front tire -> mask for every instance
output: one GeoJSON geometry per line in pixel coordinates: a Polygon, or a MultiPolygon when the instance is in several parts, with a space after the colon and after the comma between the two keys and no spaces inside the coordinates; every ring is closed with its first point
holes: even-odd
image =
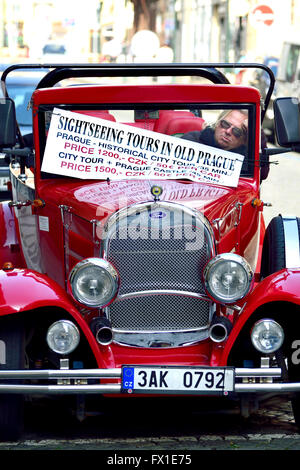
{"type": "MultiPolygon", "coordinates": [[[[25,357],[25,351],[24,330],[22,320],[14,315],[10,315],[0,319],[0,370],[24,369],[25,357]]],[[[0,393],[0,440],[7,441],[18,440],[21,436],[23,430],[24,416],[23,417],[24,403],[23,396],[18,394],[12,394],[0,393]]],[[[2,381],[1,383],[8,383],[8,381],[2,381]]]]}
{"type": "Polygon", "coordinates": [[[261,273],[261,277],[264,278],[286,267],[285,250],[285,244],[284,229],[283,224],[282,217],[278,216],[272,219],[269,224],[266,230],[263,246],[262,257],[261,273]]]}

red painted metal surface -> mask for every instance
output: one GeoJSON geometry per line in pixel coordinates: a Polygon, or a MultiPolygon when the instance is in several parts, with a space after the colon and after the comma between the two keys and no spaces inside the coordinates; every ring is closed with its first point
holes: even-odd
{"type": "Polygon", "coordinates": [[[151,85],[97,86],[82,87],[73,86],[68,88],[60,87],[49,89],[39,89],[34,92],[34,103],[37,107],[41,104],[81,103],[115,103],[119,104],[126,103],[145,103],[149,102],[156,103],[193,103],[197,102],[206,103],[222,103],[226,102],[231,103],[259,103],[260,97],[258,90],[254,88],[230,86],[230,85],[175,85],[151,85]]]}
{"type": "Polygon", "coordinates": [[[243,312],[238,319],[232,331],[224,348],[220,362],[222,364],[226,364],[230,350],[238,339],[240,331],[246,322],[257,309],[263,305],[266,305],[270,303],[283,302],[290,303],[296,305],[300,305],[299,289],[300,273],[298,269],[285,269],[269,276],[257,284],[255,288],[247,298],[247,302],[243,312]]]}

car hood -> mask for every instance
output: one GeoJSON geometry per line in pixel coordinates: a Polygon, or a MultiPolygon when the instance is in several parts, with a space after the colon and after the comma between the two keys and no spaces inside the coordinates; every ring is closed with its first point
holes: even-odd
{"type": "Polygon", "coordinates": [[[159,186],[162,191],[159,201],[182,204],[190,208],[200,211],[211,221],[219,217],[223,217],[233,206],[238,201],[242,202],[251,192],[251,184],[242,181],[237,188],[224,187],[210,184],[185,181],[168,181],[146,180],[84,182],[80,181],[80,183],[68,180],[44,182],[40,195],[42,199],[56,205],[64,205],[72,208],[72,212],[88,220],[103,220],[118,210],[136,203],[155,201],[150,189],[154,186],[159,186]]]}

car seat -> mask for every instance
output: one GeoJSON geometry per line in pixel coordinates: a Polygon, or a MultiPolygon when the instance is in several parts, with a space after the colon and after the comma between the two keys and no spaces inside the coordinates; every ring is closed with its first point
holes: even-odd
{"type": "Polygon", "coordinates": [[[115,117],[106,110],[76,110],[75,112],[82,114],[91,116],[115,122],[116,121],[115,117]]]}
{"type": "Polygon", "coordinates": [[[180,137],[184,134],[188,132],[195,131],[201,131],[204,127],[205,122],[203,118],[197,117],[190,117],[182,116],[182,117],[170,120],[167,125],[166,129],[165,134],[180,137]]]}
{"type": "Polygon", "coordinates": [[[165,134],[168,123],[171,119],[175,119],[177,117],[184,117],[182,116],[190,117],[191,119],[195,118],[195,116],[191,111],[183,110],[161,110],[159,113],[159,117],[157,121],[155,123],[153,130],[156,132],[163,133],[165,134]]]}

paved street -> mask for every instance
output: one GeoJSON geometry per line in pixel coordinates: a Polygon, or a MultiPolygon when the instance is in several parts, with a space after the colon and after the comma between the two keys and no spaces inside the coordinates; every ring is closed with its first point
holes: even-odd
{"type": "Polygon", "coordinates": [[[220,407],[220,402],[202,401],[196,412],[181,406],[148,407],[143,405],[134,411],[124,404],[118,409],[114,409],[100,416],[91,416],[81,423],[68,414],[67,409],[52,402],[38,406],[34,410],[29,406],[27,411],[25,432],[22,440],[15,443],[0,443],[0,450],[83,450],[120,451],[167,451],[174,452],[185,451],[224,450],[300,450],[300,436],[293,421],[290,403],[283,398],[274,396],[268,399],[248,420],[241,417],[238,406],[224,404],[220,407]]]}
{"type": "Polygon", "coordinates": [[[293,152],[276,155],[270,158],[271,161],[279,163],[277,164],[270,164],[270,172],[267,180],[263,181],[261,193],[263,202],[272,202],[272,207],[264,207],[264,213],[265,219],[268,224],[271,218],[281,213],[286,214],[298,215],[300,218],[300,194],[299,190],[300,186],[300,154],[293,152]]]}

